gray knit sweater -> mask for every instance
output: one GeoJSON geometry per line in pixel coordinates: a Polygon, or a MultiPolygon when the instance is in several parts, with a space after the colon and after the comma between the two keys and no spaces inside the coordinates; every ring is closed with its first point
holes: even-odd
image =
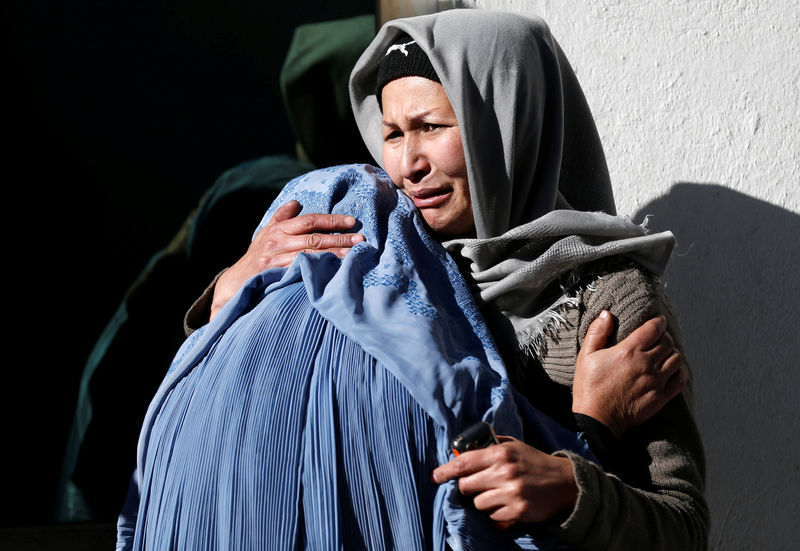
{"type": "MultiPolygon", "coordinates": [[[[579,489],[578,501],[570,516],[554,530],[566,541],[581,549],[604,550],[702,550],[707,548],[709,517],[704,495],[705,460],[701,440],[691,410],[691,379],[686,391],[667,405],[649,421],[626,434],[620,443],[624,448],[626,468],[620,477],[606,473],[594,463],[568,452],[555,452],[572,460],[579,489]]],[[[577,354],[589,325],[603,309],[609,310],[619,322],[616,339],[621,340],[644,322],[659,314],[667,316],[669,329],[678,347],[682,349],[679,328],[657,278],[631,264],[621,266],[607,265],[576,292],[581,305],[565,312],[565,322],[549,335],[539,361],[529,358],[528,370],[540,369],[555,386],[566,391],[572,384],[577,354]]],[[[549,412],[558,418],[565,413],[558,408],[572,408],[563,400],[554,402],[549,412]]]]}

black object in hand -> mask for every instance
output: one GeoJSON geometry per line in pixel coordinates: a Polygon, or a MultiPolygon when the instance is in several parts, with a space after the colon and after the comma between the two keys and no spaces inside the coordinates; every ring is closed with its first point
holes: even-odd
{"type": "Polygon", "coordinates": [[[495,444],[499,444],[498,440],[492,426],[485,422],[481,421],[474,424],[452,440],[451,445],[452,452],[457,456],[464,452],[488,447],[495,444]]]}

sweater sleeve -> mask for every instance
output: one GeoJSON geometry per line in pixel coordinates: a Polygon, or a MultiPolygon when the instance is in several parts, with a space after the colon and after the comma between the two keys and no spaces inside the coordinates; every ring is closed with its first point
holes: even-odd
{"type": "Polygon", "coordinates": [[[206,288],[200,296],[194,302],[184,316],[184,332],[187,337],[204,325],[209,321],[215,286],[220,277],[225,270],[221,270],[206,288]]]}
{"type": "Polygon", "coordinates": [[[626,459],[619,441],[608,427],[601,422],[587,415],[574,413],[574,417],[578,434],[586,443],[607,472],[620,473],[626,459]]]}
{"type": "MultiPolygon", "coordinates": [[[[690,408],[691,377],[686,390],[645,423],[625,434],[621,441],[625,460],[618,476],[607,473],[599,466],[568,451],[559,451],[554,454],[571,459],[579,491],[576,505],[567,519],[554,529],[564,541],[580,549],[601,550],[705,550],[708,544],[709,515],[704,495],[705,462],[701,439],[690,408]]],[[[583,307],[572,337],[576,356],[589,325],[603,309],[609,309],[619,322],[616,339],[621,340],[645,321],[661,313],[668,318],[668,328],[680,350],[680,332],[657,278],[631,266],[600,276],[581,293],[583,307]]],[[[562,338],[560,344],[562,353],[556,362],[555,379],[565,379],[563,347],[569,339],[562,338]]],[[[551,376],[546,355],[541,362],[545,370],[551,376]]],[[[571,386],[574,355],[567,383],[571,386]]]]}

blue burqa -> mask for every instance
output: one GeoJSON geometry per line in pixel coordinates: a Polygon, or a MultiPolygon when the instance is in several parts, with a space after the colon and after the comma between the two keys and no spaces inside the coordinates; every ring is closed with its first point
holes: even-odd
{"type": "Polygon", "coordinates": [[[251,279],[208,325],[193,334],[181,348],[148,410],[139,441],[137,473],[132,484],[132,499],[120,518],[118,549],[405,549],[445,549],[445,540],[454,549],[555,549],[561,547],[546,536],[532,534],[530,526],[501,531],[459,494],[454,482],[438,486],[429,480],[433,468],[451,458],[448,442],[477,419],[491,422],[498,433],[522,438],[522,417],[538,430],[537,441],[551,448],[587,452],[584,443],[530,406],[513,391],[490,334],[454,261],[426,232],[413,205],[394,187],[385,172],[371,166],[351,165],[315,171],[290,182],[266,214],[261,225],[269,221],[277,207],[296,198],[305,212],[351,214],[360,222],[355,230],[367,237],[341,260],[332,254],[300,254],[288,268],[270,269],[251,279]]]}

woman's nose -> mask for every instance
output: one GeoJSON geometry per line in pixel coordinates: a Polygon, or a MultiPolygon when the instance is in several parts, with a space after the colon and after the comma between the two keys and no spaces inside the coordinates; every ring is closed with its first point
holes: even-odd
{"type": "Polygon", "coordinates": [[[419,139],[415,136],[411,135],[404,141],[402,164],[402,175],[404,179],[414,183],[421,181],[431,170],[430,164],[424,152],[419,139]]]}

